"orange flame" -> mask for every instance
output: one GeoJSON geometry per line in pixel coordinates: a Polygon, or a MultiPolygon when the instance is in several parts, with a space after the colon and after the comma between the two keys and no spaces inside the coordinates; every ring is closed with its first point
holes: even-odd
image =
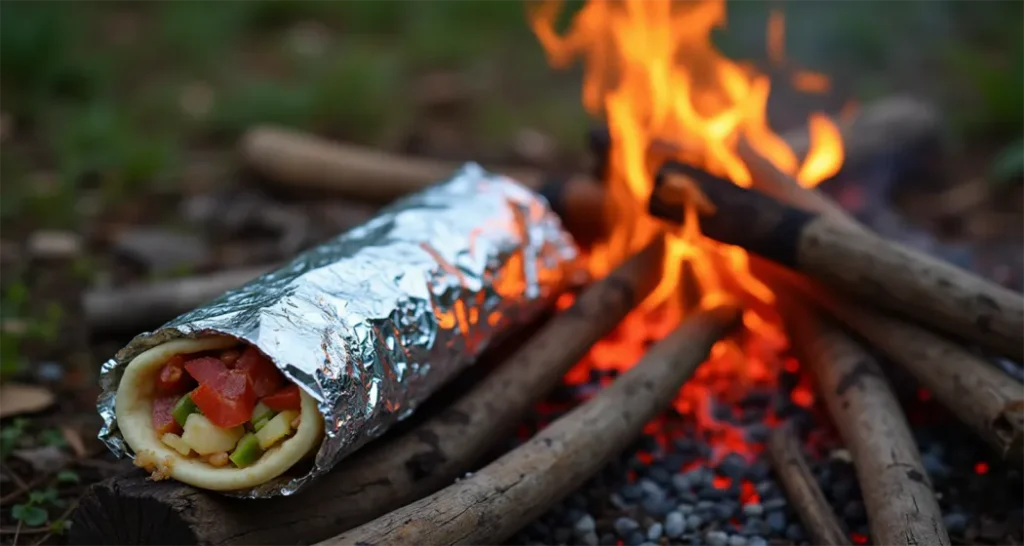
{"type": "MultiPolygon", "coordinates": [[[[693,414],[704,430],[717,429],[729,449],[746,452],[742,438],[709,418],[708,392],[731,399],[758,382],[772,382],[781,365],[787,340],[773,307],[774,295],[770,288],[749,272],[746,253],[742,249],[714,243],[701,235],[693,201],[685,204],[685,221],[680,227],[667,226],[645,214],[655,173],[666,156],[653,157],[656,142],[676,142],[674,157],[747,187],[757,184],[738,152],[740,140],[808,188],[834,174],[843,163],[842,143],[838,129],[828,117],[816,113],[809,118],[810,147],[802,161],[768,125],[766,113],[772,81],[752,66],[726,58],[712,43],[711,32],[725,25],[725,0],[674,1],[670,0],[591,1],[575,14],[565,35],[554,30],[561,6],[556,0],[532,5],[529,21],[552,66],[563,69],[579,58],[585,67],[581,102],[591,115],[605,119],[611,138],[607,170],[605,211],[614,226],[606,239],[595,246],[589,257],[591,271],[600,277],[660,234],[665,233],[665,268],[658,287],[614,335],[596,345],[590,356],[590,364],[600,369],[629,367],[643,351],[643,340],[671,329],[694,304],[708,304],[726,298],[750,303],[742,318],[746,330],[734,340],[722,341],[714,347],[709,360],[681,392],[676,409],[693,414]],[[682,272],[690,270],[702,293],[703,302],[683,302],[682,272]]],[[[784,63],[784,21],[781,13],[773,12],[769,21],[769,56],[776,65],[784,63]]],[[[805,87],[820,90],[828,88],[828,78],[804,70],[793,78],[805,87]]],[[[799,395],[801,405],[808,403],[809,391],[799,395]]]]}

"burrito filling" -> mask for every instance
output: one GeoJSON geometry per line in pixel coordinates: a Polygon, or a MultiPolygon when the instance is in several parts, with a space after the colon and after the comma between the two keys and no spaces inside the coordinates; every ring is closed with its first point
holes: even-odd
{"type": "Polygon", "coordinates": [[[174,355],[161,368],[155,379],[152,413],[152,425],[162,442],[184,456],[198,458],[215,467],[232,466],[242,468],[256,463],[265,451],[292,436],[301,423],[301,401],[298,387],[290,383],[271,361],[252,346],[240,350],[235,348],[187,355],[174,355]]]}

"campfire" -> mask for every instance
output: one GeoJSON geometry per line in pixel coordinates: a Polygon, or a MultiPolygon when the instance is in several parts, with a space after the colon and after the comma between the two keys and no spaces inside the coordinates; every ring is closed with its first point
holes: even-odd
{"type": "MultiPolygon", "coordinates": [[[[950,544],[944,515],[913,431],[878,354],[918,382],[921,397],[939,403],[983,441],[993,460],[1024,463],[1024,398],[1018,385],[979,354],[1021,358],[1024,309],[1020,295],[874,234],[815,188],[852,161],[870,161],[887,142],[888,126],[933,128],[914,103],[884,103],[836,118],[811,112],[804,131],[780,136],[768,124],[768,98],[773,87],[788,85],[812,94],[829,89],[827,76],[796,67],[784,54],[781,14],[770,18],[768,51],[778,77],[725,56],[713,46],[711,33],[726,23],[724,1],[589,2],[561,32],[557,2],[531,5],[528,22],[555,69],[583,62],[582,103],[601,125],[590,136],[595,172],[568,176],[525,169],[494,169],[541,193],[586,251],[586,267],[594,283],[558,298],[554,316],[508,341],[395,432],[362,449],[299,497],[250,502],[217,496],[174,482],[151,483],[136,471],[97,485],[81,505],[74,528],[78,542],[275,543],[487,543],[544,540],[545,517],[573,519],[559,543],[653,543],[764,544],[769,534],[794,542],[950,544]],[[820,485],[820,466],[804,452],[831,447],[847,468],[845,504],[854,515],[838,514],[820,485]],[[609,496],[604,508],[617,516],[596,522],[576,491],[624,469],[627,485],[609,496]],[[621,452],[633,453],[619,469],[621,452]]],[[[241,144],[247,164],[269,182],[387,202],[451,175],[454,165],[350,147],[275,128],[257,128],[241,144]]],[[[182,312],[264,271],[259,268],[172,288],[182,312]]],[[[96,293],[85,300],[86,313],[109,314],[112,299],[96,293]]]]}

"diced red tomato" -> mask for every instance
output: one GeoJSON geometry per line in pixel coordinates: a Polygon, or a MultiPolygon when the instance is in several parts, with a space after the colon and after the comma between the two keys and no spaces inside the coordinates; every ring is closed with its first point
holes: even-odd
{"type": "Polygon", "coordinates": [[[235,363],[234,369],[244,372],[249,378],[252,384],[255,395],[259,398],[269,395],[277,391],[285,384],[286,380],[284,376],[270,360],[262,355],[255,347],[248,347],[242,354],[235,363]]]}
{"type": "Polygon", "coordinates": [[[247,375],[236,370],[227,370],[220,375],[210,380],[200,381],[200,385],[191,395],[191,399],[214,425],[224,428],[230,428],[243,424],[251,418],[256,402],[256,397],[247,375]]]}
{"type": "Polygon", "coordinates": [[[263,398],[262,402],[271,409],[276,411],[293,410],[299,410],[301,404],[298,386],[293,384],[283,388],[271,395],[263,398]]]}
{"type": "Polygon", "coordinates": [[[172,411],[180,396],[164,396],[153,399],[152,414],[153,428],[159,437],[166,433],[173,433],[180,434],[182,430],[181,426],[173,419],[172,411]]]}
{"type": "Polygon", "coordinates": [[[158,395],[170,395],[175,394],[179,395],[184,393],[191,389],[195,384],[193,378],[186,373],[184,367],[185,360],[183,356],[179,355],[175,355],[162,367],[158,376],[156,384],[156,391],[158,395]]]}
{"type": "Polygon", "coordinates": [[[227,367],[220,359],[206,356],[192,359],[185,362],[184,366],[188,373],[197,381],[201,384],[214,380],[224,373],[228,371],[227,367]]]}

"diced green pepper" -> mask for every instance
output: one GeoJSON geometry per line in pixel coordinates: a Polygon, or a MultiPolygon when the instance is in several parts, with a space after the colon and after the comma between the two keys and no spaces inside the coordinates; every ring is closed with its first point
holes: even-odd
{"type": "Polygon", "coordinates": [[[253,424],[265,418],[268,419],[274,416],[278,412],[276,412],[261,402],[255,406],[252,416],[250,420],[253,424]]]}
{"type": "Polygon", "coordinates": [[[263,451],[255,434],[251,433],[246,433],[238,442],[235,449],[229,458],[233,462],[235,466],[241,468],[255,463],[262,455],[263,451]]]}
{"type": "Polygon", "coordinates": [[[172,411],[172,415],[175,420],[180,426],[184,427],[188,416],[194,413],[201,413],[199,409],[191,399],[190,394],[186,394],[177,402],[172,411]]]}

